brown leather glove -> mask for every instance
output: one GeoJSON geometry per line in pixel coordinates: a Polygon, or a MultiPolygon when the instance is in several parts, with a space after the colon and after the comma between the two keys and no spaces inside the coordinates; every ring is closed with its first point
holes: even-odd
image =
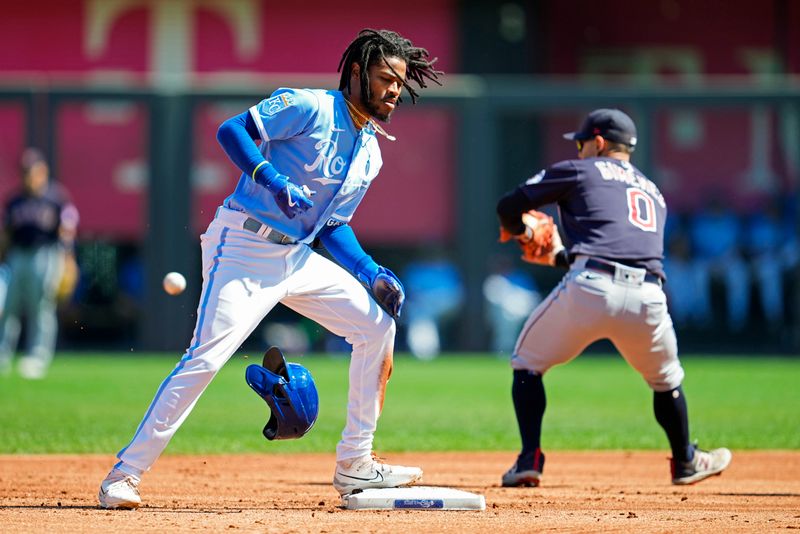
{"type": "Polygon", "coordinates": [[[555,262],[555,257],[564,247],[553,218],[546,214],[535,210],[531,210],[521,215],[525,230],[521,235],[514,235],[504,228],[500,227],[500,243],[515,240],[523,252],[521,258],[528,263],[553,266],[555,262]]]}

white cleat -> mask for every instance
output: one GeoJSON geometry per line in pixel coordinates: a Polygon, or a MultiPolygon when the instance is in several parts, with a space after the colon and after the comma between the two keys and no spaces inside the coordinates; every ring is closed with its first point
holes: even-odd
{"type": "Polygon", "coordinates": [[[714,475],[718,475],[729,466],[732,458],[732,454],[730,450],[726,448],[719,448],[708,451],[699,449],[695,449],[693,460],[689,462],[679,462],[671,461],[672,473],[672,483],[676,485],[688,485],[696,483],[714,475]]]}
{"type": "Polygon", "coordinates": [[[373,454],[355,459],[337,462],[333,484],[337,491],[342,495],[350,494],[372,488],[392,488],[410,485],[420,480],[423,473],[421,468],[392,465],[386,464],[373,454]]]}
{"type": "Polygon", "coordinates": [[[138,508],[141,504],[141,499],[138,487],[140,480],[133,476],[125,473],[117,469],[111,471],[101,484],[98,496],[100,506],[107,509],[133,509],[138,508]]]}

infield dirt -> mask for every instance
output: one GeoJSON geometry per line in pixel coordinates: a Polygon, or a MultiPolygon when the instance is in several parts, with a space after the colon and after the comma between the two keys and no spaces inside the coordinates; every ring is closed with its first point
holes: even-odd
{"type": "Polygon", "coordinates": [[[541,488],[500,488],[500,476],[513,462],[514,453],[400,453],[387,455],[386,461],[423,467],[425,485],[446,486],[484,494],[487,502],[486,511],[351,511],[343,509],[338,495],[331,485],[334,463],[333,454],[262,455],[163,456],[141,482],[144,505],[136,511],[114,511],[99,509],[96,498],[98,486],[115,459],[109,455],[0,455],[0,530],[4,532],[154,532],[209,531],[362,533],[367,532],[457,533],[472,532],[649,532],[785,532],[800,529],[800,451],[735,452],[731,467],[721,475],[694,486],[678,487],[670,485],[667,454],[655,452],[569,452],[549,451],[541,488]]]}

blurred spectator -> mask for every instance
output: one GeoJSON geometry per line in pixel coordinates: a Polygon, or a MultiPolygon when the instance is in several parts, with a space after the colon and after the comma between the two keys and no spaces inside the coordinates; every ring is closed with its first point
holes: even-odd
{"type": "Polygon", "coordinates": [[[10,279],[10,269],[6,263],[0,263],[0,317],[2,317],[5,304],[6,296],[8,288],[8,284],[10,279]]]}
{"type": "Polygon", "coordinates": [[[144,302],[145,286],[145,278],[144,265],[140,255],[134,252],[123,255],[120,259],[117,276],[118,278],[117,282],[119,291],[123,299],[130,302],[132,307],[137,307],[144,302]]]}
{"type": "Polygon", "coordinates": [[[795,268],[800,261],[800,235],[798,235],[798,228],[800,228],[800,220],[798,212],[799,192],[796,191],[791,194],[784,196],[783,225],[783,231],[785,238],[781,251],[782,262],[787,270],[795,268]]]}
{"type": "Polygon", "coordinates": [[[56,303],[60,292],[64,297],[72,292],[77,275],[73,248],[79,214],[60,184],[50,182],[49,167],[40,151],[30,148],[23,152],[21,162],[22,188],[12,196],[6,205],[3,219],[5,235],[4,254],[10,272],[3,313],[0,319],[0,374],[7,374],[11,368],[12,354],[16,349],[21,329],[20,317],[25,316],[27,350],[18,363],[18,371],[23,378],[38,379],[45,376],[53,356],[57,337],[56,303]],[[68,273],[70,278],[64,283],[64,273],[68,273]]]}
{"type": "Polygon", "coordinates": [[[758,287],[761,306],[768,328],[773,331],[782,329],[784,323],[784,274],[797,264],[797,238],[794,221],[789,209],[784,217],[780,199],[776,198],[763,209],[749,216],[745,229],[744,241],[753,274],[758,287]]]}
{"type": "Polygon", "coordinates": [[[508,256],[497,256],[491,272],[484,282],[483,287],[483,292],[486,303],[486,318],[491,331],[491,350],[498,354],[506,354],[510,355],[514,348],[519,333],[524,322],[541,300],[541,295],[535,282],[528,272],[515,266],[508,256]]]}
{"type": "Polygon", "coordinates": [[[749,280],[747,266],[743,258],[739,245],[741,234],[740,224],[737,215],[728,208],[719,196],[713,195],[710,199],[706,208],[694,214],[689,220],[689,234],[693,251],[695,282],[697,290],[697,316],[702,325],[710,325],[712,317],[711,294],[711,279],[720,279],[725,283],[728,327],[733,331],[740,331],[744,326],[748,317],[749,295],[749,280]]]}
{"type": "Polygon", "coordinates": [[[447,259],[441,251],[433,250],[428,252],[428,256],[408,264],[401,279],[405,285],[407,297],[404,311],[407,324],[407,334],[406,339],[409,349],[416,358],[423,359],[434,359],[441,350],[441,330],[448,321],[453,318],[463,302],[464,294],[462,279],[455,265],[447,259]]]}
{"type": "Polygon", "coordinates": [[[671,234],[667,245],[668,249],[664,259],[664,269],[667,279],[664,289],[668,297],[670,314],[675,324],[680,327],[689,327],[701,324],[709,318],[700,314],[706,311],[697,302],[700,292],[696,286],[697,277],[695,276],[690,244],[688,236],[676,227],[671,234]]]}
{"type": "Polygon", "coordinates": [[[268,322],[264,328],[263,335],[265,346],[278,346],[283,351],[288,354],[305,354],[310,350],[311,344],[309,337],[307,333],[299,322],[268,322]]]}

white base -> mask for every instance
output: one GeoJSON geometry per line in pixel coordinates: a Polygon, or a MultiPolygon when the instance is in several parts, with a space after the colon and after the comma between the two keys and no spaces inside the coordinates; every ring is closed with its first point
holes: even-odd
{"type": "Polygon", "coordinates": [[[351,510],[402,509],[431,510],[485,510],[485,499],[483,495],[476,494],[449,488],[425,486],[410,486],[410,487],[375,489],[368,489],[356,494],[343,495],[342,499],[344,507],[351,510]]]}

